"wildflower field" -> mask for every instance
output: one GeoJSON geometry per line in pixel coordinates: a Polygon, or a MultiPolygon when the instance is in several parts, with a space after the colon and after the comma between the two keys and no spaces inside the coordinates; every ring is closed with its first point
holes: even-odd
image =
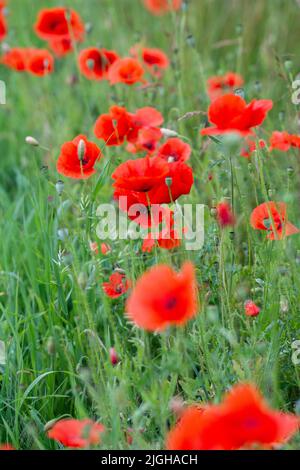
{"type": "Polygon", "coordinates": [[[300,1],[289,0],[0,0],[0,156],[0,449],[7,450],[113,449],[184,450],[298,449],[300,416],[300,137],[299,121],[300,101],[299,35],[300,1]]]}

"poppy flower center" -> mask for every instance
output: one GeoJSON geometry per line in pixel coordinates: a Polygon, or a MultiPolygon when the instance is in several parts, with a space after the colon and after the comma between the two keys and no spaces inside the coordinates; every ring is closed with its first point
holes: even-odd
{"type": "Polygon", "coordinates": [[[265,218],[263,221],[263,225],[265,226],[266,230],[271,231],[273,230],[273,226],[278,230],[280,230],[282,227],[282,225],[280,221],[276,221],[271,219],[272,218],[265,218]]]}
{"type": "Polygon", "coordinates": [[[174,309],[177,304],[177,298],[175,297],[171,297],[169,298],[168,298],[165,304],[166,309],[170,310],[174,309]]]}

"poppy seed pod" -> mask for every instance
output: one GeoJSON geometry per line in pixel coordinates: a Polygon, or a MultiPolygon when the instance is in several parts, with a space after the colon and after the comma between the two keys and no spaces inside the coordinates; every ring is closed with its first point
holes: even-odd
{"type": "Polygon", "coordinates": [[[85,153],[86,151],[86,145],[83,139],[80,139],[78,145],[77,149],[78,157],[81,162],[84,160],[85,153]]]}
{"type": "Polygon", "coordinates": [[[166,185],[169,187],[171,187],[172,183],[172,178],[170,177],[166,177],[165,180],[166,185]]]}
{"type": "Polygon", "coordinates": [[[61,195],[64,189],[64,182],[62,180],[58,180],[55,186],[57,193],[60,196],[61,195]]]}
{"type": "Polygon", "coordinates": [[[25,139],[25,142],[29,145],[34,146],[38,146],[40,145],[38,140],[31,136],[27,136],[25,139]]]}

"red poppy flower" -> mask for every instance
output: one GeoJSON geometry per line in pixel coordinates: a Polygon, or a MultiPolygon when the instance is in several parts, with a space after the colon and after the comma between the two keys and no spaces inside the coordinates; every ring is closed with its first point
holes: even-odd
{"type": "Polygon", "coordinates": [[[247,300],[245,303],[245,314],[248,316],[252,316],[250,317],[257,316],[260,312],[260,308],[251,300],[247,300]]]}
{"type": "Polygon", "coordinates": [[[162,138],[162,133],[159,128],[148,127],[144,127],[139,130],[137,138],[134,143],[129,143],[127,147],[127,151],[131,153],[135,153],[145,151],[150,154],[154,153],[156,151],[159,140],[162,138]]]}
{"type": "Polygon", "coordinates": [[[191,149],[190,145],[184,142],[178,138],[170,138],[159,148],[157,154],[160,158],[164,158],[167,162],[175,162],[179,161],[183,162],[189,159],[191,154],[191,149]]]}
{"type": "Polygon", "coordinates": [[[240,75],[233,72],[229,72],[222,76],[214,76],[209,78],[207,82],[208,94],[211,101],[212,101],[221,96],[225,93],[232,93],[236,87],[237,88],[243,86],[244,82],[243,78],[240,75]]]}
{"type": "Polygon", "coordinates": [[[53,39],[48,41],[49,46],[55,55],[55,56],[59,58],[63,57],[69,53],[72,52],[73,48],[72,41],[70,38],[66,38],[58,39],[53,39]]]}
{"type": "Polygon", "coordinates": [[[155,200],[155,191],[161,184],[165,184],[165,179],[169,171],[168,164],[161,159],[155,157],[151,159],[148,155],[147,157],[141,158],[134,160],[128,160],[118,166],[112,175],[114,182],[113,186],[117,189],[127,191],[129,195],[132,192],[136,193],[138,197],[138,201],[137,202],[148,205],[149,199],[151,203],[160,203],[156,200],[152,201],[152,195],[155,200]]]}
{"type": "MultiPolygon", "coordinates": [[[[100,247],[101,251],[102,254],[105,255],[111,252],[111,248],[108,244],[104,243],[101,243],[100,247]]],[[[93,253],[98,254],[99,252],[98,247],[98,243],[96,242],[90,242],[90,248],[93,253]]]]}
{"type": "Polygon", "coordinates": [[[156,245],[164,249],[171,250],[181,245],[181,241],[179,236],[177,232],[174,227],[175,223],[174,216],[174,212],[167,207],[163,206],[159,206],[156,212],[153,210],[155,206],[152,206],[152,220],[148,223],[148,227],[151,226],[152,228],[156,227],[160,224],[163,224],[159,232],[151,232],[144,238],[142,246],[142,252],[151,252],[156,245]]]}
{"type": "MultiPolygon", "coordinates": [[[[245,141],[245,145],[241,150],[241,156],[243,156],[245,158],[250,158],[252,153],[256,150],[257,150],[257,145],[256,141],[251,139],[252,138],[246,138],[245,141]]],[[[260,139],[258,143],[259,148],[265,148],[266,146],[266,142],[265,144],[264,140],[260,139]]]]}
{"type": "Polygon", "coordinates": [[[274,131],[271,136],[270,139],[270,145],[269,149],[270,151],[275,150],[273,149],[279,150],[284,152],[290,150],[291,147],[296,147],[300,148],[300,136],[299,136],[292,134],[287,133],[289,132],[284,131],[282,132],[278,131],[274,131]]]}
{"type": "Polygon", "coordinates": [[[44,40],[61,39],[66,38],[73,39],[77,41],[83,40],[85,31],[84,25],[78,13],[74,9],[59,7],[46,9],[41,10],[38,15],[37,21],[34,28],[37,35],[44,40]]]}
{"type": "Polygon", "coordinates": [[[231,206],[226,202],[223,202],[218,204],[216,208],[217,212],[217,220],[221,228],[224,228],[228,226],[234,226],[236,221],[234,214],[233,214],[231,206]]]}
{"type": "Polygon", "coordinates": [[[235,450],[252,447],[258,445],[264,448],[284,443],[296,433],[299,428],[299,419],[295,415],[274,411],[268,407],[263,398],[254,386],[249,384],[240,384],[232,388],[220,405],[212,405],[199,409],[194,406],[187,408],[180,420],[167,437],[167,448],[171,450],[235,450]]]}
{"type": "Polygon", "coordinates": [[[12,451],[16,449],[10,444],[3,444],[1,445],[0,446],[0,451],[12,451]]]}
{"type": "Polygon", "coordinates": [[[181,7],[182,1],[183,0],[143,0],[145,6],[149,11],[155,15],[161,15],[173,10],[176,11],[181,7]]]}
{"type": "Polygon", "coordinates": [[[82,135],[79,135],[70,142],[67,142],[63,144],[57,163],[57,171],[64,176],[75,179],[85,179],[95,174],[94,164],[102,157],[101,152],[97,145],[87,140],[86,136],[82,135]]]}
{"type": "Polygon", "coordinates": [[[170,63],[168,58],[166,54],[160,49],[156,48],[148,48],[142,47],[139,45],[137,45],[130,49],[130,53],[136,58],[140,58],[149,71],[151,73],[155,76],[160,76],[160,70],[168,68],[170,63]]]}
{"type": "Polygon", "coordinates": [[[28,53],[27,63],[26,66],[26,70],[34,75],[43,76],[53,72],[54,68],[54,59],[52,55],[48,50],[44,49],[30,49],[28,53]]]}
{"type": "Polygon", "coordinates": [[[117,106],[112,106],[110,109],[109,114],[104,114],[100,115],[95,124],[94,129],[94,133],[97,138],[104,140],[107,146],[116,146],[121,145],[124,141],[132,126],[132,120],[131,115],[127,112],[125,108],[117,106]]]}
{"type": "Polygon", "coordinates": [[[113,85],[119,83],[123,83],[127,85],[132,85],[138,82],[142,82],[143,81],[144,70],[142,66],[138,60],[130,57],[122,58],[115,61],[109,69],[108,74],[108,78],[112,86],[113,85]]]}
{"type": "Polygon", "coordinates": [[[81,51],[79,55],[78,61],[80,70],[83,75],[87,78],[93,80],[102,80],[107,78],[107,74],[111,65],[119,58],[116,52],[104,49],[88,48],[81,51]]]}
{"type": "Polygon", "coordinates": [[[99,444],[101,440],[100,435],[104,432],[105,428],[102,424],[96,423],[89,419],[78,420],[74,419],[64,419],[56,422],[54,425],[48,432],[48,437],[57,441],[67,447],[78,448],[84,448],[93,445],[99,444]]]}
{"type": "Polygon", "coordinates": [[[112,298],[117,298],[126,293],[130,286],[130,282],[126,279],[125,275],[118,272],[114,272],[110,277],[108,282],[104,282],[102,285],[103,290],[108,297],[112,298]]]}
{"type": "Polygon", "coordinates": [[[138,139],[139,135],[139,131],[144,128],[155,128],[160,127],[164,120],[162,115],[159,111],[152,107],[145,107],[139,109],[133,114],[131,114],[131,128],[127,136],[128,142],[135,144],[138,139]]]}
{"type": "Polygon", "coordinates": [[[157,202],[161,204],[165,203],[167,204],[176,201],[180,196],[189,194],[191,190],[194,181],[192,169],[187,165],[183,162],[179,161],[178,162],[168,163],[169,171],[167,177],[163,183],[156,189],[153,199],[154,200],[150,199],[152,203],[157,202]]]}
{"type": "Polygon", "coordinates": [[[268,231],[267,238],[271,240],[279,240],[293,234],[299,233],[299,229],[287,220],[286,208],[286,204],[282,202],[269,201],[258,206],[253,210],[250,219],[251,226],[255,229],[268,231]]]}
{"type": "Polygon", "coordinates": [[[11,48],[0,58],[0,62],[9,68],[20,72],[25,71],[29,50],[24,48],[11,48]]]}
{"type": "Polygon", "coordinates": [[[1,41],[5,38],[7,33],[7,29],[6,20],[4,15],[0,10],[0,41],[1,41]]]}
{"type": "Polygon", "coordinates": [[[271,100],[253,100],[247,105],[244,99],[239,96],[231,94],[226,94],[213,101],[209,107],[208,114],[209,122],[215,125],[213,127],[209,127],[201,130],[201,135],[209,135],[229,133],[234,132],[244,136],[252,133],[251,129],[259,125],[264,121],[269,110],[272,108],[273,104],[271,100]]]}
{"type": "Polygon", "coordinates": [[[142,252],[151,252],[154,248],[156,244],[161,248],[168,250],[172,250],[177,247],[181,246],[181,241],[179,236],[175,229],[171,229],[165,228],[157,235],[159,236],[155,237],[150,233],[147,235],[143,241],[142,248],[142,252]]]}
{"type": "Polygon", "coordinates": [[[197,312],[197,297],[195,271],[192,263],[186,262],[179,273],[175,272],[169,265],[159,265],[155,266],[145,273],[139,278],[133,291],[127,302],[126,307],[127,316],[139,327],[150,331],[163,330],[172,325],[182,325],[195,316],[197,312]]]}

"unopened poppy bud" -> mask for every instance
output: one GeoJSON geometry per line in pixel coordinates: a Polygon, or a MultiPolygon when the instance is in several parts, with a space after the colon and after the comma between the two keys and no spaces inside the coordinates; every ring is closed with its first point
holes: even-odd
{"type": "Polygon", "coordinates": [[[165,180],[166,185],[169,187],[171,187],[172,183],[172,177],[166,177],[165,180]]]}
{"type": "Polygon", "coordinates": [[[186,39],[187,44],[191,47],[195,47],[195,39],[193,35],[191,34],[189,34],[186,39]]]}
{"type": "Polygon", "coordinates": [[[175,131],[170,129],[164,128],[162,128],[160,129],[162,134],[164,135],[162,136],[169,137],[174,137],[178,136],[178,133],[175,131]]]}
{"type": "Polygon", "coordinates": [[[275,190],[270,188],[268,191],[268,195],[271,199],[275,193],[275,190]]]}
{"type": "Polygon", "coordinates": [[[47,352],[49,355],[53,355],[55,354],[56,350],[55,342],[53,337],[49,337],[46,344],[46,348],[47,352]]]}
{"type": "Polygon", "coordinates": [[[55,419],[48,421],[44,426],[44,432],[46,432],[50,430],[52,427],[53,429],[53,427],[58,420],[59,419],[55,419]]]}
{"type": "Polygon", "coordinates": [[[211,216],[215,218],[217,214],[217,210],[216,207],[212,207],[210,210],[210,212],[211,216]]]}
{"type": "Polygon", "coordinates": [[[57,193],[60,196],[61,195],[64,189],[64,182],[62,180],[58,180],[55,186],[57,193]]]}
{"type": "Polygon", "coordinates": [[[63,241],[68,237],[69,233],[69,232],[67,228],[60,228],[62,229],[58,229],[57,233],[59,240],[63,241]]]}
{"type": "Polygon", "coordinates": [[[25,139],[25,142],[29,145],[34,146],[38,146],[40,145],[38,140],[31,136],[27,136],[25,139]]]}
{"type": "Polygon", "coordinates": [[[237,96],[241,97],[241,98],[245,99],[245,93],[243,88],[238,88],[234,90],[234,94],[237,96]]]}
{"type": "Polygon", "coordinates": [[[280,312],[283,313],[288,313],[289,309],[289,305],[288,300],[286,297],[282,296],[280,298],[280,312]]]}
{"type": "Polygon", "coordinates": [[[285,111],[282,110],[280,111],[278,117],[279,115],[279,119],[282,123],[285,119],[285,111]]]}
{"type": "Polygon", "coordinates": [[[287,72],[288,70],[288,72],[292,70],[293,66],[293,62],[289,59],[284,62],[284,66],[286,70],[287,72]]]}
{"type": "Polygon", "coordinates": [[[1,49],[3,53],[7,53],[10,49],[10,48],[9,44],[5,43],[2,43],[1,45],[1,49]]]}
{"type": "Polygon", "coordinates": [[[295,413],[298,415],[300,415],[300,400],[298,400],[295,404],[295,413]]]}
{"type": "Polygon", "coordinates": [[[87,34],[90,34],[93,29],[93,24],[89,22],[85,24],[85,30],[87,34]]]}
{"type": "Polygon", "coordinates": [[[85,272],[81,272],[78,274],[77,281],[79,286],[83,291],[86,288],[88,280],[87,275],[85,272]]]}
{"type": "Polygon", "coordinates": [[[292,167],[288,167],[287,170],[287,172],[289,176],[293,175],[294,171],[294,168],[292,167]]]}
{"type": "Polygon", "coordinates": [[[119,362],[119,358],[116,351],[114,347],[112,347],[111,349],[110,347],[109,353],[110,361],[113,366],[117,365],[119,362]]]}
{"type": "Polygon", "coordinates": [[[241,35],[241,34],[243,30],[243,25],[239,23],[238,25],[237,23],[235,30],[236,28],[236,33],[237,35],[241,35]]]}
{"type": "Polygon", "coordinates": [[[180,418],[185,408],[185,404],[182,398],[177,396],[171,399],[169,403],[169,407],[172,413],[178,418],[180,418]]]}
{"type": "Polygon", "coordinates": [[[258,80],[256,80],[254,87],[255,87],[255,91],[258,93],[261,91],[262,87],[261,82],[258,80]]]}
{"type": "Polygon", "coordinates": [[[83,139],[80,139],[79,143],[78,144],[77,151],[78,157],[81,162],[85,159],[84,158],[86,150],[86,145],[83,139]]]}

